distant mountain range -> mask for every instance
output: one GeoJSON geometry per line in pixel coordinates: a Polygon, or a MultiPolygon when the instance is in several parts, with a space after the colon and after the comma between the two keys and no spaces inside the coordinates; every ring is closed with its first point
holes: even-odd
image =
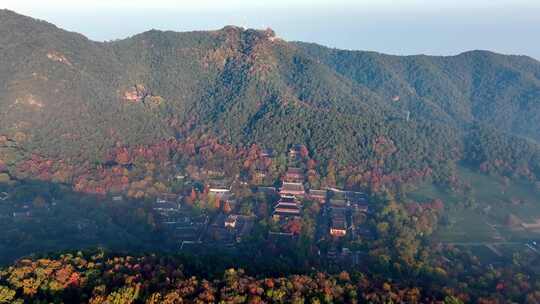
{"type": "Polygon", "coordinates": [[[245,146],[256,143],[282,152],[293,143],[303,143],[321,160],[333,159],[345,164],[373,158],[376,142],[382,138],[390,141],[396,148],[385,164],[391,170],[439,166],[441,162],[464,160],[479,163],[497,159],[528,164],[533,171],[538,170],[540,131],[540,62],[526,56],[506,56],[484,51],[473,51],[450,57],[414,56],[392,56],[372,52],[340,50],[303,42],[287,42],[277,37],[271,29],[262,31],[229,26],[220,30],[182,33],[152,30],[126,39],[109,42],[94,42],[79,34],[62,30],[49,23],[1,9],[0,17],[0,134],[18,143],[24,150],[52,157],[98,161],[113,146],[149,144],[165,139],[208,134],[226,143],[245,146]]]}

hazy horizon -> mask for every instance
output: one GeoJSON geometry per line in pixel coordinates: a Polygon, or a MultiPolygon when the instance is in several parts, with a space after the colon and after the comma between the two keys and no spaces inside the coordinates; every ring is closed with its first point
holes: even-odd
{"type": "Polygon", "coordinates": [[[44,2],[32,0],[7,0],[2,7],[18,13],[50,22],[64,29],[81,33],[93,40],[104,41],[125,38],[151,29],[181,31],[220,29],[226,25],[235,25],[253,28],[272,28],[284,40],[311,42],[341,49],[364,50],[399,55],[453,55],[472,50],[487,50],[504,54],[525,55],[540,59],[540,45],[533,39],[540,31],[539,3],[524,0],[512,1],[503,0],[441,1],[434,3],[420,0],[384,1],[310,1],[300,0],[290,4],[283,0],[268,2],[261,1],[256,3],[239,0],[222,3],[213,3],[207,0],[194,2],[163,0],[147,1],[78,1],[74,3],[64,0],[56,0],[44,2]]]}

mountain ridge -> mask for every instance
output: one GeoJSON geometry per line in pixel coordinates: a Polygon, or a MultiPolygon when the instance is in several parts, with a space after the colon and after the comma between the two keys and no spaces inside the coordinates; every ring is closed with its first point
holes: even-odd
{"type": "MultiPolygon", "coordinates": [[[[75,31],[65,30],[50,22],[45,20],[18,13],[15,11],[5,8],[0,9],[0,17],[4,18],[7,17],[21,18],[26,20],[30,19],[48,25],[65,32],[79,35],[94,43],[107,44],[130,39],[148,32],[181,33],[179,34],[199,33],[218,32],[227,28],[247,29],[251,30],[264,31],[272,28],[263,29],[247,28],[241,26],[230,24],[218,29],[181,31],[169,30],[164,30],[153,28],[128,36],[121,38],[116,38],[108,40],[96,40],[88,38],[86,35],[75,31]]],[[[423,56],[428,57],[443,58],[456,57],[476,53],[488,53],[496,55],[523,58],[540,63],[540,60],[525,54],[506,54],[497,52],[487,49],[476,49],[466,50],[456,54],[443,55],[417,54],[403,55],[386,53],[373,50],[347,49],[327,46],[316,42],[309,42],[294,40],[286,41],[292,44],[304,44],[320,46],[333,50],[371,53],[388,56],[399,57],[419,57],[423,56]]],[[[279,39],[284,40],[282,38],[276,37],[279,39]]]]}

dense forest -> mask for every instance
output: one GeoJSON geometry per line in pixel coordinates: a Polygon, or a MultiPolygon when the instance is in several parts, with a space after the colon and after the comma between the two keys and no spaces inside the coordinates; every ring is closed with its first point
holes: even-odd
{"type": "MultiPolygon", "coordinates": [[[[229,268],[220,272],[207,270],[192,264],[195,262],[220,265],[219,257],[211,259],[190,257],[191,264],[185,264],[186,257],[157,255],[117,255],[100,250],[91,252],[68,252],[54,256],[29,259],[22,259],[8,268],[0,269],[0,303],[159,303],[434,303],[455,304],[472,302],[477,303],[538,303],[540,296],[538,289],[538,278],[530,268],[535,263],[522,258],[516,261],[514,267],[522,272],[514,272],[508,267],[495,267],[485,268],[465,256],[459,257],[468,264],[467,268],[460,262],[445,270],[439,266],[419,279],[412,277],[395,280],[389,276],[358,271],[343,271],[332,274],[318,272],[280,276],[253,275],[242,269],[229,268]]],[[[462,254],[453,250],[454,258],[462,254]]]]}
{"type": "Polygon", "coordinates": [[[283,152],[293,144],[304,144],[321,166],[332,160],[343,166],[353,165],[367,169],[380,166],[386,172],[432,169],[436,179],[444,180],[452,163],[464,161],[486,168],[495,168],[495,162],[516,163],[516,159],[532,180],[538,176],[538,133],[540,76],[540,63],[526,57],[506,56],[477,51],[450,57],[411,56],[405,58],[374,53],[335,50],[312,44],[284,42],[272,30],[260,31],[229,26],[217,31],[178,33],[152,30],[126,39],[101,43],[57,28],[53,25],[3,10],[0,15],[1,46],[0,73],[0,135],[19,149],[12,154],[3,147],[0,159],[11,170],[18,162],[35,156],[77,164],[103,164],[113,148],[145,146],[171,139],[183,140],[203,136],[212,136],[222,144],[245,148],[255,143],[283,152]],[[382,139],[395,147],[384,163],[379,163],[376,143],[382,139]],[[480,136],[479,128],[490,128],[500,140],[480,136]],[[496,155],[471,155],[471,149],[489,151],[502,151],[496,155]],[[476,143],[471,147],[470,138],[476,143]]]}

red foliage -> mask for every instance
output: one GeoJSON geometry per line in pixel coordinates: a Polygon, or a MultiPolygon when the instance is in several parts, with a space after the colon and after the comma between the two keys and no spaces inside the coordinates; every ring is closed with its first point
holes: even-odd
{"type": "Polygon", "coordinates": [[[130,163],[131,159],[129,155],[129,153],[126,148],[121,148],[116,154],[116,159],[115,157],[116,162],[122,165],[125,165],[130,163]]]}
{"type": "Polygon", "coordinates": [[[225,201],[222,205],[222,209],[225,214],[229,214],[232,210],[230,203],[227,201],[225,201]]]}
{"type": "Polygon", "coordinates": [[[302,158],[307,158],[309,156],[309,152],[307,148],[303,145],[302,144],[299,148],[299,152],[302,158]]]}
{"type": "Polygon", "coordinates": [[[306,166],[308,170],[312,170],[315,169],[316,165],[316,163],[313,159],[309,159],[307,162],[306,166]]]}
{"type": "Polygon", "coordinates": [[[75,272],[73,273],[72,273],[67,283],[68,286],[73,286],[75,287],[79,286],[80,281],[80,277],[79,273],[75,272]]]}
{"type": "Polygon", "coordinates": [[[190,195],[187,197],[186,198],[186,202],[189,204],[193,204],[195,201],[197,197],[197,194],[194,188],[192,188],[191,191],[190,195]]]}
{"type": "Polygon", "coordinates": [[[300,234],[302,226],[301,222],[298,220],[291,220],[293,221],[289,221],[284,227],[284,229],[288,232],[296,235],[300,234]]]}
{"type": "Polygon", "coordinates": [[[435,210],[440,211],[444,209],[444,205],[443,201],[439,199],[435,199],[431,204],[431,208],[433,208],[435,210]]]}

